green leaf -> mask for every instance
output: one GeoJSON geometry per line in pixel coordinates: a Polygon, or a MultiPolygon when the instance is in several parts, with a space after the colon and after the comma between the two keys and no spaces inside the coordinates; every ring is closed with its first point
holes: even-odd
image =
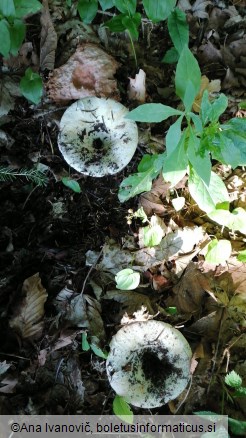
{"type": "Polygon", "coordinates": [[[81,20],[86,24],[90,24],[96,16],[98,8],[98,1],[96,0],[79,0],[77,7],[81,20]]]}
{"type": "Polygon", "coordinates": [[[207,151],[204,152],[203,156],[201,156],[200,147],[200,140],[195,134],[192,128],[190,128],[189,132],[187,154],[190,162],[192,166],[198,175],[204,182],[207,185],[209,185],[211,173],[211,162],[209,152],[207,151]]]}
{"type": "Polygon", "coordinates": [[[122,23],[129,32],[133,40],[137,40],[139,35],[138,30],[138,28],[141,22],[141,14],[139,13],[137,13],[130,17],[127,15],[122,18],[122,23]]]}
{"type": "Polygon", "coordinates": [[[187,106],[185,110],[190,111],[190,102],[194,103],[193,102],[200,89],[201,79],[201,74],[199,66],[197,61],[189,49],[185,47],[182,52],[179,59],[177,66],[175,78],[176,93],[187,106]]]}
{"type": "Polygon", "coordinates": [[[168,314],[173,315],[177,315],[178,311],[176,307],[169,307],[165,308],[165,310],[168,314]]]}
{"type": "Polygon", "coordinates": [[[156,22],[162,21],[166,19],[171,13],[175,6],[176,2],[176,0],[164,0],[166,1],[160,0],[143,0],[143,4],[146,14],[151,21],[156,22]]]}
{"type": "Polygon", "coordinates": [[[246,101],[243,101],[238,104],[239,109],[245,110],[246,108],[246,101]]]}
{"type": "Polygon", "coordinates": [[[233,232],[238,231],[242,232],[241,233],[246,235],[246,213],[244,209],[240,207],[234,209],[231,213],[228,209],[227,211],[221,208],[218,208],[218,204],[215,210],[212,211],[208,213],[209,218],[223,226],[225,226],[232,230],[233,232]]]}
{"type": "Polygon", "coordinates": [[[162,62],[168,64],[176,63],[177,62],[179,58],[179,54],[175,47],[173,47],[167,51],[161,61],[162,62]]]}
{"type": "Polygon", "coordinates": [[[141,193],[146,191],[146,192],[150,190],[152,186],[152,181],[153,177],[151,171],[148,171],[144,172],[138,173],[131,175],[125,179],[124,179],[120,185],[120,187],[118,195],[120,202],[124,202],[133,197],[141,193]]]}
{"type": "Polygon", "coordinates": [[[10,53],[14,56],[16,56],[25,37],[26,29],[26,27],[22,20],[16,19],[10,26],[9,28],[11,43],[10,53]]]}
{"type": "Polygon", "coordinates": [[[172,107],[161,104],[149,103],[151,104],[144,104],[131,111],[127,114],[126,118],[136,121],[140,122],[153,123],[157,123],[167,119],[168,118],[175,115],[180,115],[184,114],[180,111],[173,108],[172,107]]]}
{"type": "Polygon", "coordinates": [[[216,209],[216,204],[227,201],[229,201],[229,196],[225,185],[221,179],[217,174],[212,171],[209,185],[206,185],[202,179],[198,175],[192,168],[189,177],[188,184],[189,190],[192,197],[198,205],[200,209],[208,213],[209,213],[216,209]]]}
{"type": "Polygon", "coordinates": [[[210,118],[211,123],[214,123],[218,121],[220,116],[224,113],[228,105],[228,99],[224,94],[220,94],[220,96],[212,102],[211,107],[212,105],[212,109],[211,113],[210,118]]]}
{"type": "Polygon", "coordinates": [[[183,119],[183,115],[182,115],[170,126],[167,132],[165,142],[166,140],[166,148],[167,156],[169,156],[176,148],[180,140],[182,132],[181,131],[181,124],[183,119]]]}
{"type": "Polygon", "coordinates": [[[212,106],[210,101],[209,100],[209,95],[208,90],[205,90],[203,94],[201,104],[201,108],[200,113],[203,125],[205,126],[210,120],[212,112],[212,106]]]}
{"type": "Polygon", "coordinates": [[[229,429],[232,434],[239,436],[245,436],[246,432],[246,421],[241,421],[233,419],[229,417],[228,419],[229,429]]]}
{"type": "Polygon", "coordinates": [[[164,235],[164,234],[163,230],[161,226],[157,224],[156,224],[152,226],[150,225],[143,228],[142,227],[143,235],[143,239],[145,247],[153,247],[159,244],[161,241],[164,235]]]}
{"type": "MultiPolygon", "coordinates": [[[[13,0],[0,0],[0,14],[4,16],[5,17],[15,17],[16,14],[14,2],[13,0]]],[[[1,36],[2,38],[2,35],[1,36]]]]}
{"type": "Polygon", "coordinates": [[[168,18],[168,27],[169,33],[175,48],[177,50],[178,54],[180,54],[185,46],[188,46],[189,40],[189,30],[186,18],[186,14],[178,8],[175,8],[171,13],[168,18]]]}
{"type": "Polygon", "coordinates": [[[225,162],[223,163],[228,164],[233,163],[233,168],[246,165],[246,150],[245,146],[246,138],[246,119],[235,118],[237,119],[232,119],[224,125],[220,125],[220,130],[219,134],[215,135],[212,141],[213,145],[217,148],[212,148],[212,153],[214,158],[220,157],[220,161],[225,162]]]}
{"type": "Polygon", "coordinates": [[[8,22],[4,19],[3,18],[0,22],[0,53],[6,58],[9,56],[11,44],[10,34],[9,30],[9,26],[8,22]]]}
{"type": "Polygon", "coordinates": [[[140,282],[140,274],[137,272],[135,272],[131,269],[129,267],[118,272],[115,277],[116,284],[116,288],[122,290],[132,290],[138,287],[138,286],[140,282]]]}
{"type": "Polygon", "coordinates": [[[122,22],[122,21],[125,16],[124,14],[120,14],[105,22],[104,26],[109,28],[112,32],[122,32],[126,30],[125,26],[122,22]]]}
{"type": "Polygon", "coordinates": [[[114,4],[117,9],[122,13],[128,15],[134,15],[135,11],[136,13],[137,0],[114,0],[114,4]]]}
{"type": "Polygon", "coordinates": [[[22,18],[30,14],[34,14],[38,12],[42,9],[42,4],[37,0],[14,0],[15,7],[16,11],[15,16],[17,18],[22,18]]]}
{"type": "Polygon", "coordinates": [[[85,351],[89,351],[90,349],[90,345],[87,339],[87,333],[83,332],[85,333],[82,333],[82,350],[85,351]]]}
{"type": "Polygon", "coordinates": [[[238,231],[242,232],[241,233],[246,235],[246,212],[242,207],[238,207],[231,212],[228,225],[227,225],[233,232],[238,231]]]}
{"type": "Polygon", "coordinates": [[[117,394],[113,401],[113,411],[116,416],[127,423],[132,424],[134,419],[133,413],[129,405],[124,399],[124,398],[118,395],[117,394]]]}
{"type": "Polygon", "coordinates": [[[152,180],[159,174],[163,164],[164,154],[160,154],[158,155],[145,155],[142,159],[138,166],[138,173],[129,176],[128,178],[124,179],[120,185],[118,196],[120,202],[124,202],[140,193],[151,190],[152,184],[152,180]]]}
{"type": "Polygon", "coordinates": [[[233,397],[246,397],[246,387],[241,387],[239,388],[234,392],[233,397]]]}
{"type": "Polygon", "coordinates": [[[63,177],[62,180],[63,184],[67,187],[74,191],[76,193],[81,193],[81,189],[79,183],[76,181],[68,177],[63,177]]]}
{"type": "Polygon", "coordinates": [[[33,103],[37,105],[40,101],[42,96],[43,87],[42,86],[42,80],[40,76],[36,73],[33,72],[31,68],[28,68],[25,73],[25,76],[21,79],[20,84],[20,88],[22,95],[33,103]]]}
{"type": "Polygon", "coordinates": [[[238,374],[233,370],[225,376],[225,383],[229,386],[233,388],[237,388],[241,387],[242,383],[242,379],[239,374],[238,374]]]}
{"type": "Polygon", "coordinates": [[[230,241],[226,240],[220,240],[214,239],[209,243],[205,259],[208,263],[212,263],[217,265],[225,263],[229,258],[231,254],[231,250],[232,250],[230,241]]]}
{"type": "Polygon", "coordinates": [[[163,177],[165,181],[170,182],[172,187],[176,185],[185,175],[187,171],[188,162],[188,158],[185,149],[186,131],[184,131],[177,146],[172,153],[166,157],[163,166],[163,177]]]}
{"type": "Polygon", "coordinates": [[[103,11],[110,9],[113,7],[114,7],[114,0],[99,0],[100,5],[103,11]]]}
{"type": "Polygon", "coordinates": [[[101,348],[96,345],[92,343],[90,345],[91,350],[95,353],[93,354],[95,354],[99,357],[105,359],[107,359],[108,354],[101,349],[101,348]]]}
{"type": "Polygon", "coordinates": [[[245,263],[246,263],[246,250],[242,250],[244,251],[240,251],[237,256],[237,259],[242,262],[245,263]]]}
{"type": "Polygon", "coordinates": [[[203,130],[202,122],[200,116],[192,112],[191,112],[189,113],[188,114],[188,115],[191,119],[194,124],[195,128],[195,132],[198,134],[202,134],[203,130]]]}

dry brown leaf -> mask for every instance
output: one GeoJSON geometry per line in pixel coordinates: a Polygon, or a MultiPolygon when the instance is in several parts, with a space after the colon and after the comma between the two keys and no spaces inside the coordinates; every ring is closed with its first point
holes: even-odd
{"type": "Polygon", "coordinates": [[[63,103],[71,100],[75,100],[89,96],[108,97],[119,98],[119,94],[116,81],[114,75],[119,65],[112,56],[108,55],[102,48],[92,43],[86,43],[77,47],[76,51],[69,59],[66,64],[54,70],[53,74],[47,84],[48,96],[57,103],[63,103]]]}
{"type": "Polygon", "coordinates": [[[150,314],[154,315],[157,309],[152,305],[150,298],[146,295],[133,291],[109,290],[103,297],[104,300],[111,300],[113,304],[110,304],[111,311],[110,316],[114,322],[119,323],[123,317],[126,312],[129,316],[140,310],[144,306],[150,314]]]}
{"type": "Polygon", "coordinates": [[[210,96],[210,93],[219,92],[221,88],[221,81],[218,79],[210,81],[209,80],[207,77],[208,76],[203,75],[201,79],[201,83],[200,90],[197,96],[196,97],[192,107],[193,111],[197,112],[198,114],[200,111],[201,103],[203,95],[205,90],[207,90],[210,96]]]}
{"type": "Polygon", "coordinates": [[[25,42],[20,48],[17,56],[12,56],[11,54],[9,58],[8,58],[3,60],[5,66],[9,67],[11,69],[18,70],[24,67],[26,68],[27,67],[31,66],[32,70],[34,71],[38,71],[39,67],[39,59],[37,54],[31,42],[25,42]]]}
{"type": "Polygon", "coordinates": [[[190,262],[184,274],[178,284],[173,288],[173,292],[176,296],[168,298],[166,302],[167,306],[176,306],[179,312],[187,315],[198,314],[201,310],[205,294],[205,290],[209,288],[210,284],[208,279],[204,276],[198,268],[194,262],[190,262]]]}
{"type": "Polygon", "coordinates": [[[144,103],[146,99],[146,86],[145,84],[146,76],[145,72],[141,69],[140,69],[138,74],[136,74],[135,78],[129,78],[130,83],[129,83],[127,96],[128,94],[128,99],[131,100],[136,101],[140,103],[144,103]]]}
{"type": "Polygon", "coordinates": [[[44,69],[53,70],[54,68],[55,58],[55,54],[57,46],[57,35],[50,15],[49,8],[48,0],[43,0],[43,6],[40,20],[42,28],[41,29],[40,53],[40,66],[41,70],[46,70],[44,69]]]}
{"type": "Polygon", "coordinates": [[[149,192],[145,193],[140,196],[140,204],[139,206],[144,208],[145,213],[149,216],[156,214],[159,216],[164,216],[166,209],[163,203],[162,199],[165,199],[169,191],[170,183],[164,182],[163,177],[159,176],[153,183],[152,188],[149,192]]]}
{"type": "Polygon", "coordinates": [[[47,299],[47,294],[41,283],[41,280],[38,272],[32,276],[28,278],[24,281],[22,289],[22,293],[24,297],[21,302],[15,310],[16,316],[10,320],[10,327],[17,331],[23,339],[31,338],[34,339],[38,339],[42,334],[43,328],[44,304],[47,299]]]}

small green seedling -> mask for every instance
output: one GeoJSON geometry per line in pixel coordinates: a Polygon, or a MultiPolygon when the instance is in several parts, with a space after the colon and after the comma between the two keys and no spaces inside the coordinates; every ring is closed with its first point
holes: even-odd
{"type": "Polygon", "coordinates": [[[62,183],[67,187],[71,189],[73,192],[77,193],[81,193],[81,189],[79,183],[71,178],[69,177],[63,177],[62,179],[62,183]]]}
{"type": "Polygon", "coordinates": [[[225,382],[229,387],[233,389],[232,396],[233,398],[240,397],[246,397],[246,386],[245,388],[242,384],[242,379],[240,375],[233,370],[225,376],[225,382]]]}
{"type": "Polygon", "coordinates": [[[125,400],[124,398],[118,395],[116,395],[113,401],[113,411],[116,416],[127,423],[132,424],[134,416],[132,411],[129,405],[125,400]]]}
{"type": "Polygon", "coordinates": [[[116,284],[116,288],[122,290],[132,290],[137,288],[140,282],[140,274],[137,272],[135,272],[131,269],[129,267],[118,272],[115,277],[116,284]]]}
{"type": "Polygon", "coordinates": [[[93,343],[93,336],[91,342],[88,342],[87,335],[87,333],[82,333],[82,349],[83,351],[87,351],[91,350],[99,357],[103,359],[107,359],[108,354],[99,347],[98,346],[94,341],[93,343]]]}
{"type": "Polygon", "coordinates": [[[25,75],[22,78],[20,82],[20,89],[22,94],[26,99],[35,104],[36,104],[40,103],[43,91],[43,86],[41,77],[37,73],[33,72],[31,68],[29,68],[25,71],[25,75]]]}

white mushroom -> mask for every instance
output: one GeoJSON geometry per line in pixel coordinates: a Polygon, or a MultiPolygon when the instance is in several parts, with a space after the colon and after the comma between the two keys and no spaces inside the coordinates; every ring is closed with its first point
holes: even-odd
{"type": "Polygon", "coordinates": [[[110,384],[117,394],[124,397],[126,401],[135,406],[146,408],[155,408],[163,405],[179,396],[188,384],[190,377],[190,366],[192,354],[189,344],[181,333],[170,325],[160,321],[150,320],[141,322],[135,322],[121,328],[112,339],[110,346],[110,352],[108,356],[106,364],[107,372],[110,384]]]}
{"type": "Polygon", "coordinates": [[[92,97],[88,97],[77,101],[68,108],[63,115],[60,124],[60,133],[58,139],[58,146],[64,158],[68,164],[79,172],[89,176],[100,177],[117,173],[125,167],[131,160],[136,150],[138,139],[138,132],[136,123],[124,117],[129,110],[121,104],[111,99],[92,97]]]}

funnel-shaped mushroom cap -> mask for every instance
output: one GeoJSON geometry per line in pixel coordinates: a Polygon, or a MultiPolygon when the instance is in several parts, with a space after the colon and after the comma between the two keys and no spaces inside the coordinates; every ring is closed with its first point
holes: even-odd
{"type": "Polygon", "coordinates": [[[163,322],[152,320],[132,323],[121,328],[112,339],[110,346],[110,352],[107,359],[106,367],[110,384],[117,394],[124,397],[126,401],[133,405],[144,408],[152,408],[161,406],[180,395],[187,385],[190,378],[190,366],[192,354],[189,344],[181,333],[170,325],[163,322]]]}
{"type": "Polygon", "coordinates": [[[131,160],[136,150],[138,139],[138,132],[136,123],[125,118],[128,111],[122,104],[111,99],[107,99],[94,97],[87,97],[72,104],[65,112],[62,117],[60,124],[60,133],[58,139],[58,146],[64,158],[68,164],[79,172],[89,176],[100,177],[117,173],[125,167],[131,160]]]}

